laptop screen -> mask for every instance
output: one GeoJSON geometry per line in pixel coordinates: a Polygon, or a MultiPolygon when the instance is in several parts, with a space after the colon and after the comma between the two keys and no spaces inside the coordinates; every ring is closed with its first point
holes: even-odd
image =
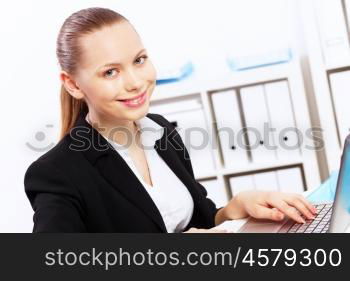
{"type": "Polygon", "coordinates": [[[330,228],[330,232],[344,232],[349,224],[350,220],[350,138],[348,137],[345,142],[345,145],[342,157],[341,165],[337,185],[337,189],[335,197],[335,201],[333,207],[333,211],[332,215],[330,228]]]}

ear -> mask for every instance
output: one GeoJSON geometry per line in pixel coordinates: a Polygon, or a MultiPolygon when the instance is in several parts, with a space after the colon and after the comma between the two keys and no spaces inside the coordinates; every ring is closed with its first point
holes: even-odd
{"type": "Polygon", "coordinates": [[[81,90],[76,82],[71,75],[70,75],[65,71],[61,71],[60,74],[60,79],[63,85],[69,94],[73,96],[74,98],[78,99],[82,99],[84,96],[83,92],[81,90]]]}

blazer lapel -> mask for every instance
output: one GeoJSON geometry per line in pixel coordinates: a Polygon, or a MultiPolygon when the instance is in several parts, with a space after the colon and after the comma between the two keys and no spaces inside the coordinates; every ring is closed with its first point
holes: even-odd
{"type": "Polygon", "coordinates": [[[111,150],[106,157],[101,158],[97,161],[95,165],[96,167],[106,180],[136,206],[142,210],[145,213],[160,227],[162,231],[167,232],[164,222],[160,213],[154,202],[148,193],[143,185],[136,176],[121,156],[115,151],[111,150]]]}
{"type": "MultiPolygon", "coordinates": [[[[85,119],[85,115],[81,114],[78,119],[74,127],[71,131],[72,143],[78,147],[90,162],[110,184],[131,202],[151,218],[159,227],[164,232],[168,232],[161,215],[156,205],[142,184],[124,160],[119,154],[100,133],[89,124],[85,119]]],[[[156,141],[154,147],[158,154],[175,174],[184,184],[192,196],[196,208],[201,209],[200,202],[202,198],[199,190],[194,178],[190,174],[180,159],[171,140],[172,131],[169,133],[167,127],[157,122],[157,123],[165,128],[165,132],[161,138],[156,141]]]]}
{"type": "Polygon", "coordinates": [[[124,160],[102,135],[87,122],[84,115],[80,115],[74,127],[71,131],[72,142],[82,151],[85,156],[91,163],[110,184],[113,188],[117,189],[120,193],[152,219],[159,227],[163,232],[167,232],[165,224],[159,211],[152,199],[142,184],[124,160]]]}
{"type": "MultiPolygon", "coordinates": [[[[195,179],[191,173],[182,161],[179,155],[176,150],[179,149],[183,152],[184,147],[176,142],[177,141],[172,142],[171,139],[172,132],[176,133],[177,132],[169,128],[170,134],[165,133],[161,139],[157,140],[154,147],[162,159],[166,162],[169,167],[174,173],[183,183],[190,193],[194,202],[194,211],[191,219],[188,226],[193,225],[202,217],[204,220],[203,214],[205,217],[208,212],[206,208],[207,204],[203,204],[203,199],[205,199],[200,188],[195,179]]],[[[164,131],[167,132],[167,130],[164,131]]]]}

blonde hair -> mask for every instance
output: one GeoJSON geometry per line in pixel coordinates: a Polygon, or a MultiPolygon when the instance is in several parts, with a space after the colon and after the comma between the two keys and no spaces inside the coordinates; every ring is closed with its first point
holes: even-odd
{"type": "MultiPolygon", "coordinates": [[[[72,75],[76,73],[77,67],[82,55],[82,51],[79,45],[79,38],[94,31],[121,21],[127,21],[127,19],[115,11],[105,8],[94,7],[92,8],[83,9],[74,13],[65,20],[59,32],[56,47],[56,53],[61,69],[72,75]]],[[[83,99],[76,99],[68,93],[63,84],[61,87],[60,99],[61,109],[61,123],[60,140],[71,130],[80,114],[88,112],[88,107],[86,103],[83,99]]]]}

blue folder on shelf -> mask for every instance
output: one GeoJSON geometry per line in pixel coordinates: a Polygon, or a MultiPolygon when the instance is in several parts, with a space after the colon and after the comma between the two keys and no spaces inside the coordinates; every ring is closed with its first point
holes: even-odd
{"type": "Polygon", "coordinates": [[[156,85],[166,84],[169,83],[176,82],[180,81],[189,76],[193,73],[194,69],[193,63],[192,62],[188,62],[186,63],[180,67],[171,69],[164,70],[159,72],[158,78],[156,81],[156,85]]]}
{"type": "Polygon", "coordinates": [[[232,71],[239,71],[251,69],[260,67],[289,62],[292,58],[292,52],[290,48],[286,48],[288,49],[283,49],[255,55],[238,57],[233,56],[227,58],[227,62],[232,71]]]}

